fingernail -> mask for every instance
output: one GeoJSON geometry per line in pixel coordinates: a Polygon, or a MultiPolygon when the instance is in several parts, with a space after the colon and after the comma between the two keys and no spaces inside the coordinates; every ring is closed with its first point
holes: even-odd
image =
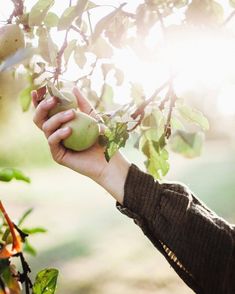
{"type": "Polygon", "coordinates": [[[71,109],[66,111],[65,111],[63,115],[66,116],[70,116],[74,113],[73,109],[71,109]]]}
{"type": "Polygon", "coordinates": [[[68,131],[71,129],[68,127],[64,127],[66,128],[63,128],[59,131],[63,134],[68,133],[68,131]]]}

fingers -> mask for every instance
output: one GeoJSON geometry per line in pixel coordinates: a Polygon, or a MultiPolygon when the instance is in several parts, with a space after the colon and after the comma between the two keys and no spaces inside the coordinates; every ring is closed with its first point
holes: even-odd
{"type": "Polygon", "coordinates": [[[82,94],[76,86],[73,90],[73,94],[76,96],[78,104],[78,106],[80,109],[82,111],[88,114],[89,114],[90,111],[93,110],[93,106],[91,104],[82,94]]]}
{"type": "Polygon", "coordinates": [[[38,98],[37,91],[35,90],[31,92],[32,101],[35,108],[37,107],[38,103],[38,98]]]}
{"type": "Polygon", "coordinates": [[[77,100],[78,106],[82,112],[84,112],[97,120],[101,120],[101,118],[97,113],[93,106],[92,105],[82,94],[77,87],[74,87],[73,90],[73,94],[76,96],[77,100]]]}
{"type": "Polygon", "coordinates": [[[67,122],[75,117],[75,113],[73,109],[70,109],[70,110],[58,113],[53,116],[45,122],[43,123],[42,128],[42,129],[45,134],[47,138],[59,128],[63,123],[67,122]]]}
{"type": "Polygon", "coordinates": [[[33,90],[31,93],[33,103],[35,108],[37,107],[40,102],[44,99],[44,95],[46,94],[46,86],[44,86],[36,90],[33,90]]]}
{"type": "MultiPolygon", "coordinates": [[[[43,124],[47,119],[48,118],[48,114],[49,110],[50,110],[55,106],[57,102],[55,97],[51,97],[50,99],[44,100],[37,106],[34,116],[33,120],[36,125],[41,129],[43,124]]],[[[36,95],[34,94],[33,94],[35,98],[32,99],[36,99],[36,95]]]]}
{"type": "Polygon", "coordinates": [[[51,149],[59,148],[59,146],[58,146],[61,141],[69,136],[71,132],[71,129],[68,127],[67,127],[60,129],[56,130],[53,134],[48,137],[48,144],[49,144],[51,149]]]}
{"type": "Polygon", "coordinates": [[[66,139],[71,133],[72,132],[71,128],[67,127],[65,128],[59,129],[57,130],[52,134],[48,137],[48,144],[49,144],[52,156],[55,161],[60,164],[64,164],[63,161],[63,159],[66,153],[66,149],[64,148],[62,144],[60,144],[62,140],[66,139]]]}

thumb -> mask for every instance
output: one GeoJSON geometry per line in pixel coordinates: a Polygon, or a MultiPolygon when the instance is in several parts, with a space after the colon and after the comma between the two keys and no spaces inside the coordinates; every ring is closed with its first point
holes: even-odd
{"type": "Polygon", "coordinates": [[[94,111],[94,109],[90,102],[85,98],[77,87],[74,87],[73,89],[73,93],[76,97],[78,105],[78,106],[80,109],[82,111],[88,114],[89,114],[94,111]]]}
{"type": "Polygon", "coordinates": [[[102,119],[98,114],[95,109],[92,105],[87,98],[84,97],[80,90],[76,87],[73,88],[73,93],[76,97],[79,109],[83,112],[89,115],[95,119],[99,121],[102,121],[102,119]]]}

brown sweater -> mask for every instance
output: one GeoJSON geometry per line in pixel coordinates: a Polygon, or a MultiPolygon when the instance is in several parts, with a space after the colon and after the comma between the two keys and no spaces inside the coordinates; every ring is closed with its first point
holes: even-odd
{"type": "Polygon", "coordinates": [[[178,183],[165,183],[161,184],[153,179],[153,177],[143,172],[136,166],[132,164],[129,170],[125,184],[124,205],[117,204],[117,208],[124,214],[134,219],[134,222],[139,226],[154,245],[165,257],[170,264],[187,285],[197,293],[204,294],[235,294],[235,226],[231,225],[219,217],[196,198],[188,188],[178,183]]]}

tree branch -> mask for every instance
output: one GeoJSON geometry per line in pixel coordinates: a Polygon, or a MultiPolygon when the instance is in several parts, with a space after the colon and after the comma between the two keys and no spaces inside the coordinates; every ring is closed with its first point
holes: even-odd
{"type": "Polygon", "coordinates": [[[81,29],[73,25],[72,24],[70,28],[75,31],[79,33],[86,44],[88,46],[89,45],[88,38],[81,30],[81,29]]]}
{"type": "Polygon", "coordinates": [[[92,65],[92,68],[90,72],[87,74],[82,76],[73,82],[76,84],[81,80],[83,80],[83,79],[91,77],[96,67],[98,60],[98,59],[97,57],[95,61],[92,65]]]}
{"type": "Polygon", "coordinates": [[[91,22],[90,13],[87,9],[87,15],[89,24],[90,32],[91,36],[93,33],[92,25],[91,22]]]}
{"type": "Polygon", "coordinates": [[[135,112],[131,114],[131,116],[134,120],[135,119],[144,112],[144,111],[147,106],[148,105],[152,102],[159,93],[168,86],[171,80],[172,79],[168,80],[164,83],[158,88],[157,88],[151,96],[143,102],[140,105],[135,111],[135,112]]]}
{"type": "Polygon", "coordinates": [[[166,96],[167,99],[164,100],[170,100],[169,111],[167,117],[167,121],[165,127],[164,133],[166,138],[169,139],[169,136],[170,138],[172,132],[171,127],[171,121],[173,109],[174,108],[177,96],[176,95],[173,88],[173,82],[171,81],[170,83],[169,90],[166,96]]]}
{"type": "Polygon", "coordinates": [[[13,2],[14,6],[13,12],[11,14],[8,20],[7,21],[8,24],[11,24],[12,22],[13,17],[17,17],[18,16],[23,15],[24,6],[23,1],[23,0],[10,0],[13,2]]]}
{"type": "Polygon", "coordinates": [[[28,275],[31,271],[30,267],[29,266],[24,257],[23,253],[18,253],[18,254],[14,256],[18,257],[18,256],[20,257],[23,273],[20,274],[20,281],[21,283],[25,283],[25,290],[26,294],[30,294],[30,290],[33,286],[33,285],[28,275]]]}
{"type": "Polygon", "coordinates": [[[58,81],[59,76],[61,73],[62,61],[62,57],[66,48],[67,48],[68,42],[67,40],[69,31],[70,31],[71,27],[67,28],[65,35],[64,41],[60,49],[57,54],[56,60],[57,62],[57,66],[54,73],[54,84],[57,80],[58,81]]]}

